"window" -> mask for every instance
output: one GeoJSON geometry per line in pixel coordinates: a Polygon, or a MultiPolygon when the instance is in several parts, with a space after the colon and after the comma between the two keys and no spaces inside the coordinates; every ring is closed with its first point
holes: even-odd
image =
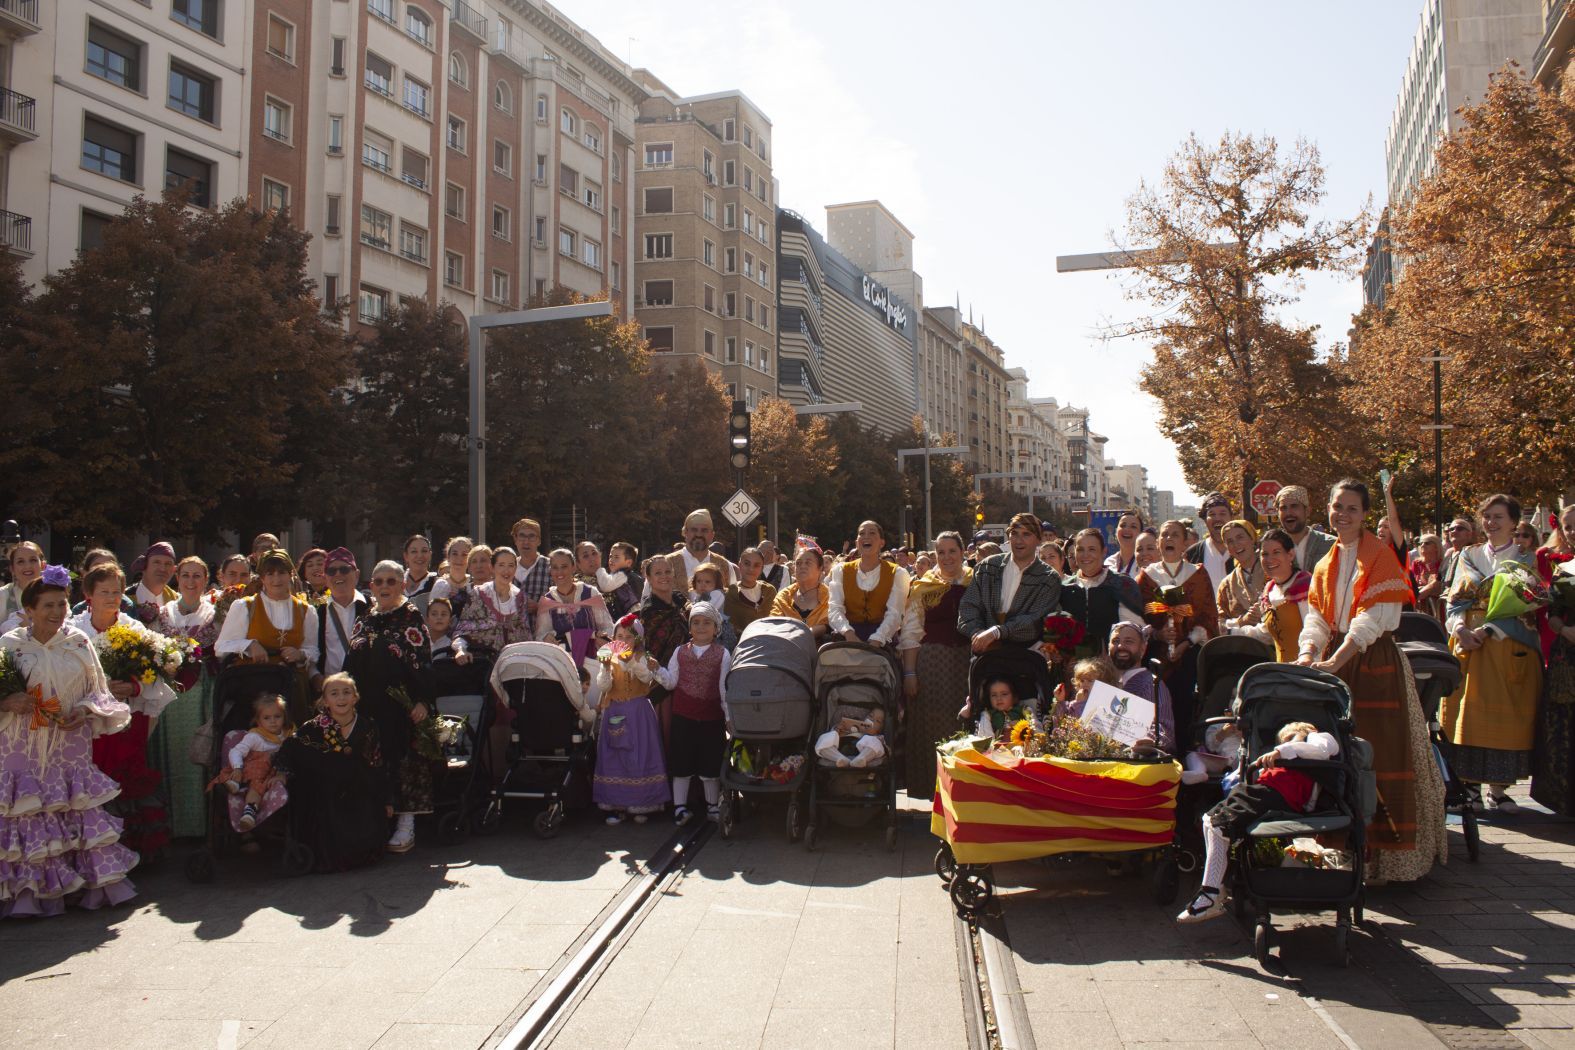
{"type": "Polygon", "coordinates": [[[768,273],[769,267],[763,260],[759,266],[759,282],[762,287],[769,287],[768,273]]]}
{"type": "Polygon", "coordinates": [[[329,193],[326,197],[325,210],[325,234],[339,235],[341,226],[341,196],[329,193]]]}
{"type": "Polygon", "coordinates": [[[736,205],[732,203],[725,203],[723,211],[723,227],[730,230],[736,226],[736,205]]]}
{"type": "Polygon", "coordinates": [[[732,364],[737,362],[737,340],[733,337],[727,337],[724,341],[725,351],[724,362],[732,364]]]}
{"type": "Polygon", "coordinates": [[[363,323],[376,324],[387,316],[388,309],[388,295],[386,291],[368,286],[361,286],[358,297],[358,317],[363,323]]]}
{"type": "Polygon", "coordinates": [[[496,302],[505,303],[509,302],[509,274],[504,271],[495,269],[490,272],[489,279],[489,297],[496,302]]]}
{"type": "Polygon", "coordinates": [[[748,148],[752,148],[753,144],[753,129],[749,126],[744,124],[743,131],[743,145],[748,148]]]}
{"type": "Polygon", "coordinates": [[[512,112],[512,94],[506,82],[500,79],[496,82],[493,93],[493,104],[496,109],[506,113],[512,112]]]}
{"type": "Polygon", "coordinates": [[[582,199],[586,206],[597,212],[602,212],[602,193],[601,188],[597,183],[586,181],[582,199]]]}
{"type": "Polygon", "coordinates": [[[450,82],[460,87],[468,87],[468,68],[462,56],[457,51],[450,54],[448,65],[448,75],[450,82]]]}
{"type": "Polygon", "coordinates": [[[330,308],[336,305],[338,300],[339,276],[335,274],[325,274],[324,279],[322,301],[325,308],[330,308]]]}
{"type": "Polygon", "coordinates": [[[724,273],[734,273],[737,269],[737,249],[733,247],[726,247],[724,250],[724,273]]]}
{"type": "MultiPolygon", "coordinates": [[[[759,308],[759,322],[761,327],[770,332],[768,306],[762,303],[759,308]]],[[[763,352],[762,357],[765,357],[763,352]]]]}
{"type": "Polygon", "coordinates": [[[667,233],[665,234],[648,234],[645,238],[645,257],[649,259],[658,259],[673,258],[673,234],[667,233]]]}
{"type": "Polygon", "coordinates": [[[494,24],[494,49],[503,52],[508,52],[512,34],[512,24],[507,19],[499,17],[494,24]]]}
{"type": "Polygon", "coordinates": [[[404,85],[404,106],[424,118],[428,117],[430,113],[430,87],[424,83],[407,76],[404,85]]]}
{"type": "Polygon", "coordinates": [[[548,100],[546,94],[541,94],[536,97],[535,112],[535,118],[538,123],[544,124],[547,122],[548,110],[548,100]]]}
{"type": "Polygon", "coordinates": [[[366,56],[365,83],[367,87],[386,97],[392,97],[393,66],[390,62],[375,54],[368,52],[366,56]]]}
{"type": "Polygon", "coordinates": [[[546,293],[545,284],[545,279],[541,278],[537,278],[534,282],[534,294],[536,299],[540,300],[544,298],[546,293]]]}
{"type": "Polygon", "coordinates": [[[762,344],[759,348],[759,367],[764,371],[769,371],[770,367],[770,351],[768,345],[762,344]]]}
{"type": "Polygon", "coordinates": [[[445,252],[444,279],[446,285],[463,288],[464,284],[464,258],[456,252],[445,252]]]}
{"type": "Polygon", "coordinates": [[[747,165],[743,169],[744,174],[743,183],[744,188],[747,192],[753,189],[753,171],[747,165]]]}
{"type": "Polygon", "coordinates": [[[427,263],[427,231],[423,228],[402,222],[400,230],[400,254],[406,258],[423,264],[427,263]]]}
{"type": "Polygon", "coordinates": [[[493,205],[491,220],[491,228],[493,235],[504,240],[510,240],[511,217],[508,209],[499,205],[493,205]]]}
{"type": "Polygon", "coordinates": [[[763,202],[768,202],[768,182],[763,174],[757,182],[757,197],[763,202]]]}
{"type": "Polygon", "coordinates": [[[572,168],[565,164],[560,164],[559,188],[561,193],[578,198],[579,182],[578,173],[572,168]]]}
{"type": "Polygon", "coordinates": [[[652,143],[645,146],[645,166],[649,168],[666,167],[673,165],[673,145],[669,143],[652,143]]]}
{"type": "Polygon", "coordinates": [[[735,121],[731,118],[724,120],[723,129],[723,137],[724,141],[730,142],[735,140],[735,121]]]}
{"type": "Polygon", "coordinates": [[[212,203],[212,188],[213,166],[211,162],[172,148],[166,148],[165,190],[185,189],[189,192],[188,203],[202,207],[209,207],[212,203]]]}
{"type": "Polygon", "coordinates": [[[79,251],[84,252],[102,246],[105,228],[113,221],[111,217],[84,209],[81,214],[79,241],[79,251]]]}
{"type": "Polygon", "coordinates": [[[754,365],[754,343],[746,340],[744,344],[744,351],[743,360],[746,365],[754,365]]]}
{"type": "Polygon", "coordinates": [[[731,160],[725,160],[723,166],[723,183],[727,186],[731,186],[735,184],[735,162],[731,160]]]}
{"type": "Polygon", "coordinates": [[[456,219],[464,220],[465,212],[465,190],[463,186],[447,182],[445,196],[445,214],[456,219]]]}
{"type": "Polygon", "coordinates": [[[584,264],[598,271],[602,269],[601,254],[601,243],[587,239],[582,242],[582,249],[581,258],[584,264]]]}
{"type": "Polygon", "coordinates": [[[387,174],[392,174],[392,140],[369,129],[363,129],[362,158],[364,164],[387,174]]]}
{"type": "Polygon", "coordinates": [[[425,13],[413,5],[407,5],[405,29],[407,34],[424,45],[430,47],[433,42],[433,29],[432,22],[425,13]]]}
{"type": "Polygon", "coordinates": [[[578,237],[576,231],[560,226],[558,247],[560,254],[573,258],[575,256],[578,237]]]}
{"type": "Polygon", "coordinates": [[[742,229],[747,235],[754,226],[753,213],[746,208],[743,212],[743,218],[742,229]]]}
{"type": "Polygon", "coordinates": [[[753,278],[754,269],[754,257],[751,252],[744,252],[744,260],[743,273],[745,277],[753,278]]]}
{"type": "Polygon", "coordinates": [[[614,182],[621,182],[623,169],[621,154],[614,153],[610,158],[610,166],[611,176],[614,182]]]}
{"type": "Polygon", "coordinates": [[[669,188],[652,189],[644,190],[644,210],[646,214],[656,214],[671,213],[673,209],[673,190],[669,188]]]}
{"type": "Polygon", "coordinates": [[[573,136],[577,134],[578,120],[569,109],[565,108],[560,110],[560,128],[563,133],[573,136]]]}
{"type": "Polygon", "coordinates": [[[753,323],[755,316],[755,300],[749,296],[745,296],[744,300],[745,306],[745,320],[753,323]]]}
{"type": "Polygon", "coordinates": [[[757,144],[757,154],[763,161],[767,159],[767,144],[765,136],[761,135],[757,144]]]}
{"type": "Polygon", "coordinates": [[[390,23],[395,21],[394,15],[393,0],[368,0],[368,10],[374,15],[390,23]]]}
{"type": "Polygon", "coordinates": [[[265,136],[287,144],[290,140],[290,128],[291,108],[286,104],[270,97],[265,99],[263,129],[265,136]]]}
{"type": "Polygon", "coordinates": [[[330,70],[330,75],[337,77],[343,77],[346,73],[345,63],[346,57],[346,38],[336,36],[331,39],[330,70]]]}
{"type": "Polygon", "coordinates": [[[706,194],[703,198],[703,208],[702,213],[705,220],[715,222],[715,199],[706,194]]]}
{"type": "Polygon", "coordinates": [[[447,119],[447,131],[446,140],[448,148],[464,154],[466,148],[466,125],[462,119],[450,114],[447,119]]]}
{"type": "Polygon", "coordinates": [[[512,150],[509,144],[501,140],[494,140],[493,170],[506,176],[512,176],[512,150]]]}
{"type": "Polygon", "coordinates": [[[173,61],[170,67],[168,81],[168,107],[210,124],[215,122],[215,101],[216,89],[214,79],[173,61]]]}
{"type": "Polygon", "coordinates": [[[327,152],[331,155],[341,155],[343,150],[343,115],[330,115],[328,119],[327,152]]]}
{"type": "Polygon", "coordinates": [[[402,178],[404,182],[424,192],[428,187],[428,182],[430,166],[429,159],[426,155],[407,146],[402,150],[402,178]]]}
{"type": "Polygon", "coordinates": [[[658,281],[647,281],[644,285],[644,298],[646,306],[669,306],[673,305],[674,282],[670,280],[660,280],[658,281]]]}
{"type": "Polygon", "coordinates": [[[534,239],[537,244],[544,247],[546,242],[545,234],[546,226],[546,220],[545,216],[536,216],[534,220],[534,239]]]}
{"type": "Polygon", "coordinates": [[[617,262],[612,262],[610,269],[610,282],[612,289],[617,290],[621,289],[622,285],[621,278],[621,264],[617,262]]]}
{"type": "Polygon", "coordinates": [[[615,234],[619,234],[622,230],[621,211],[619,207],[615,206],[611,209],[609,225],[610,231],[615,234]]]}
{"type": "Polygon", "coordinates": [[[724,301],[723,316],[729,318],[737,316],[737,297],[735,292],[727,292],[724,296],[724,301]]]}
{"type": "Polygon", "coordinates": [[[265,213],[269,213],[287,211],[289,204],[289,190],[288,186],[268,178],[264,178],[262,184],[262,208],[265,213]]]}
{"type": "Polygon", "coordinates": [[[708,182],[714,184],[714,155],[708,150],[703,152],[702,172],[708,182]]]}
{"type": "Polygon", "coordinates": [[[294,26],[275,15],[270,13],[268,17],[266,48],[269,53],[288,62],[293,63],[294,45],[294,26]]]}
{"type": "Polygon", "coordinates": [[[587,122],[584,126],[582,140],[585,146],[598,154],[602,153],[602,142],[599,128],[587,122]]]}
{"type": "Polygon", "coordinates": [[[766,223],[762,220],[757,223],[756,236],[761,243],[769,247],[769,238],[766,223]]]}
{"type": "Polygon", "coordinates": [[[703,309],[709,312],[715,312],[715,289],[709,285],[703,286],[702,305],[703,309]]]}
{"type": "Polygon", "coordinates": [[[173,0],[171,15],[172,19],[190,28],[216,39],[219,34],[219,0],[173,0]]]}
{"type": "Polygon", "coordinates": [[[370,246],[387,250],[391,248],[392,226],[392,215],[368,204],[363,204],[361,214],[360,242],[370,246]]]}
{"type": "Polygon", "coordinates": [[[540,184],[544,184],[546,180],[547,164],[547,155],[543,154],[537,154],[535,160],[535,165],[532,180],[540,184]]]}
{"type": "Polygon", "coordinates": [[[670,326],[645,328],[645,336],[651,352],[671,352],[674,348],[674,328],[670,326]]]}
{"type": "Polygon", "coordinates": [[[715,267],[714,255],[715,247],[712,241],[707,240],[703,242],[702,260],[705,265],[715,267]]]}
{"type": "Polygon", "coordinates": [[[85,70],[95,76],[134,91],[142,90],[142,45],[95,22],[90,21],[87,44],[85,70]]]}
{"type": "Polygon", "coordinates": [[[130,131],[89,116],[85,118],[81,156],[81,167],[127,183],[138,182],[137,167],[138,136],[130,131]]]}

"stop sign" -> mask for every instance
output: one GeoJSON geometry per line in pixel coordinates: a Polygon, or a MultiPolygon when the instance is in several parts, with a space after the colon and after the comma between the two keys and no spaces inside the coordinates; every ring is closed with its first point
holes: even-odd
{"type": "Polygon", "coordinates": [[[1250,496],[1251,505],[1259,515],[1266,516],[1273,510],[1275,498],[1282,487],[1281,482],[1266,479],[1258,482],[1251,491],[1250,496]]]}

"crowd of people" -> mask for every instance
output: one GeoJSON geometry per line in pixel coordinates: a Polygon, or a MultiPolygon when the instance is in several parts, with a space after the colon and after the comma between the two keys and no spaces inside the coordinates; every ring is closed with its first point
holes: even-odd
{"type": "Polygon", "coordinates": [[[1440,712],[1457,774],[1486,788],[1483,805],[1514,813],[1508,787],[1531,776],[1533,796],[1559,814],[1575,812],[1574,625],[1554,615],[1484,622],[1488,583],[1506,559],[1551,578],[1571,558],[1575,508],[1567,508],[1545,538],[1512,496],[1494,495],[1445,531],[1407,542],[1387,488],[1375,531],[1369,489],[1351,480],[1335,486],[1324,509],[1299,485],[1279,491],[1275,526],[1262,531],[1216,492],[1203,499],[1201,536],[1187,520],[1150,524],[1136,510],[1121,515],[1111,539],[1089,527],[1064,538],[1030,513],[1014,516],[1001,545],[942,531],[924,551],[891,546],[879,522],[865,521],[840,553],[799,536],[790,552],[763,541],[728,558],[704,509],[687,516],[676,549],[644,558],[630,542],[544,550],[541,525],[528,517],[515,522],[506,545],[414,535],[366,574],[350,549],[289,551],[270,533],[212,565],[158,541],[124,569],[110,550],[91,549],[70,572],[29,541],[9,551],[11,583],[0,589],[0,647],[19,687],[0,695],[0,915],[36,915],[123,901],[134,893],[127,873],[176,839],[205,833],[210,790],[231,791],[234,828],[249,837],[284,803],[306,809],[320,864],[342,868],[413,847],[417,817],[433,810],[433,763],[415,741],[433,715],[429,677],[435,666],[485,665],[515,641],[561,645],[583,673],[598,740],[593,800],[609,824],[644,820],[669,807],[680,824],[706,814],[715,820],[726,737],[724,690],[729,654],[749,624],[767,615],[801,620],[819,640],[849,639],[892,649],[901,660],[904,702],[899,726],[858,727],[858,760],[890,751],[909,796],[928,801],[936,790],[935,744],[965,726],[993,729],[992,712],[963,709],[971,657],[1000,645],[1038,649],[1064,684],[1053,713],[1075,715],[1095,676],[1154,702],[1154,745],[1179,758],[1192,750],[1198,649],[1211,638],[1238,633],[1264,641],[1280,660],[1321,668],[1347,681],[1360,734],[1371,742],[1385,819],[1370,841],[1372,879],[1415,880],[1445,858],[1443,795],[1413,680],[1394,645],[1402,611],[1413,608],[1444,623],[1466,675],[1440,712]],[[188,758],[210,719],[215,680],[230,664],[288,666],[292,689],[256,698],[250,730],[224,749],[223,769],[203,768],[188,758]],[[130,631],[186,640],[195,648],[176,676],[118,677],[104,647],[130,631]],[[1044,644],[1047,615],[1067,612],[1082,628],[1072,652],[1044,644]],[[333,810],[350,788],[358,809],[333,810]]]}

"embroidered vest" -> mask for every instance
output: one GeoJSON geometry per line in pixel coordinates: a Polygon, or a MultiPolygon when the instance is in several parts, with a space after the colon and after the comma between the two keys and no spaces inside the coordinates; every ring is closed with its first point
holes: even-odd
{"type": "Polygon", "coordinates": [[[677,689],[674,695],[672,714],[700,721],[720,721],[723,717],[720,688],[720,673],[723,649],[719,642],[713,642],[702,655],[696,656],[692,645],[686,644],[678,650],[679,671],[677,689]]]}
{"type": "Polygon", "coordinates": [[[281,630],[269,619],[262,595],[258,594],[241,600],[249,605],[248,639],[258,642],[269,653],[269,663],[281,663],[280,652],[285,647],[301,648],[305,640],[304,622],[307,603],[302,596],[292,594],[289,599],[292,613],[292,622],[289,628],[281,630]]]}
{"type": "Polygon", "coordinates": [[[851,625],[879,625],[885,616],[887,603],[894,583],[895,563],[883,560],[879,564],[879,575],[875,589],[867,592],[860,589],[857,580],[858,564],[857,560],[851,560],[842,565],[842,591],[846,616],[851,625]]]}

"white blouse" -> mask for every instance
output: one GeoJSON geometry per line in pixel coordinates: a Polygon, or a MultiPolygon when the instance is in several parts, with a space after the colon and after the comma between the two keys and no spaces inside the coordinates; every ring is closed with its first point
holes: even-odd
{"type": "MultiPolygon", "coordinates": [[[[894,571],[892,585],[880,623],[869,639],[873,643],[884,644],[892,640],[900,630],[910,582],[908,571],[898,566],[894,571]]],[[[828,587],[828,620],[832,631],[842,635],[851,628],[847,617],[843,583],[845,563],[838,562],[825,581],[828,587]]],[[[855,583],[860,590],[867,593],[878,588],[882,567],[880,562],[872,570],[855,570],[855,583]]]]}
{"type": "Polygon", "coordinates": [[[1351,609],[1354,603],[1354,584],[1359,564],[1356,545],[1338,544],[1341,565],[1339,578],[1335,583],[1335,619],[1333,625],[1309,602],[1304,612],[1303,627],[1298,640],[1299,653],[1318,657],[1325,653],[1335,631],[1344,632],[1362,653],[1381,637],[1400,627],[1403,605],[1397,602],[1381,602],[1351,616],[1351,609]]]}
{"type": "MultiPolygon", "coordinates": [[[[141,713],[150,718],[156,718],[176,697],[174,690],[161,679],[150,685],[135,683],[140,691],[127,702],[131,711],[141,713]]],[[[91,644],[103,633],[95,629],[91,621],[91,609],[86,609],[67,620],[67,626],[75,628],[85,636],[91,644]]],[[[129,626],[141,630],[148,630],[139,622],[122,611],[117,614],[116,626],[129,626]]],[[[103,676],[101,665],[98,673],[103,676]]]]}
{"type": "MultiPolygon", "coordinates": [[[[215,650],[221,656],[243,654],[252,643],[249,636],[251,609],[260,604],[270,624],[281,632],[287,632],[293,627],[296,603],[293,598],[275,599],[259,593],[254,602],[239,600],[232,604],[221,627],[215,650]]],[[[318,632],[318,611],[313,607],[307,605],[303,622],[303,641],[300,648],[309,663],[315,662],[320,652],[316,643],[318,632]]]]}

